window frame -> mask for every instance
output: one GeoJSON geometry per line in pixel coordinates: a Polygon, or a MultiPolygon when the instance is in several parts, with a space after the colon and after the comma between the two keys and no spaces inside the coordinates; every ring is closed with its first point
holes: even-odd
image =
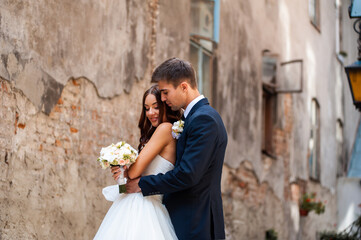
{"type": "Polygon", "coordinates": [[[310,20],[311,24],[315,27],[318,32],[321,32],[321,21],[320,0],[309,0],[309,9],[308,13],[310,20]],[[314,16],[311,15],[311,7],[314,8],[314,16]]]}
{"type": "Polygon", "coordinates": [[[344,150],[343,146],[344,142],[344,126],[343,122],[339,117],[336,122],[336,133],[337,153],[337,176],[339,177],[348,175],[347,174],[347,162],[344,154],[344,150]]]}
{"type": "MultiPolygon", "coordinates": [[[[219,36],[220,6],[220,0],[207,0],[207,2],[213,2],[213,34],[212,38],[194,33],[190,33],[189,53],[191,56],[191,47],[198,48],[197,59],[197,64],[195,68],[196,72],[196,76],[198,81],[198,88],[203,95],[204,91],[204,86],[208,85],[210,87],[205,91],[209,94],[204,97],[207,97],[211,105],[215,105],[215,95],[216,73],[216,69],[214,65],[216,61],[216,57],[215,54],[219,40],[219,36]],[[203,71],[204,63],[203,54],[209,56],[209,62],[207,66],[210,68],[208,73],[209,77],[207,84],[204,84],[203,78],[204,74],[203,71]],[[208,49],[206,45],[203,44],[210,41],[211,49],[208,49]]],[[[196,2],[202,2],[202,0],[193,0],[196,2]]]]}
{"type": "Polygon", "coordinates": [[[197,80],[198,88],[201,94],[205,94],[205,90],[204,88],[205,84],[203,80],[203,54],[208,56],[210,60],[209,61],[209,80],[208,85],[210,86],[208,90],[209,95],[206,96],[211,104],[213,103],[213,66],[214,54],[200,44],[195,41],[190,40],[190,46],[192,46],[198,49],[198,60],[197,64],[198,68],[196,70],[197,76],[197,80]]]}
{"type": "Polygon", "coordinates": [[[279,62],[279,58],[278,54],[271,53],[269,50],[264,50],[262,53],[262,131],[261,150],[262,154],[264,154],[274,159],[277,159],[276,155],[276,151],[273,139],[275,120],[277,116],[277,89],[276,91],[277,83],[279,62]],[[267,63],[274,62],[274,69],[273,76],[269,82],[265,82],[264,73],[265,68],[263,64],[267,63]],[[271,58],[274,61],[270,61],[271,58]]]}
{"type": "Polygon", "coordinates": [[[310,128],[309,149],[308,162],[309,178],[312,180],[316,181],[320,181],[321,169],[321,128],[320,109],[320,105],[317,99],[313,98],[311,101],[310,128]],[[311,140],[313,140],[312,144],[312,148],[310,145],[311,145],[311,140]]]}
{"type": "Polygon", "coordinates": [[[261,147],[262,153],[272,158],[276,159],[275,147],[273,141],[274,120],[276,113],[277,95],[272,87],[270,89],[269,85],[263,83],[262,100],[262,136],[261,147]]]}

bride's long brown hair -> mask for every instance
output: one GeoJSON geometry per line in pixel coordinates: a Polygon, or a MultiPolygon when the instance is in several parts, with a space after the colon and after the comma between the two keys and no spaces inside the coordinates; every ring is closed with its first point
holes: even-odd
{"type": "Polygon", "coordinates": [[[151,122],[149,120],[146,116],[145,101],[146,97],[150,94],[154,95],[156,99],[159,110],[159,115],[158,120],[160,125],[163,122],[168,122],[173,123],[181,118],[181,111],[174,111],[167,105],[161,101],[161,93],[157,85],[153,85],[144,93],[142,103],[142,111],[140,117],[138,126],[140,130],[140,142],[138,148],[139,153],[145,145],[149,140],[153,134],[156,128],[152,126],[151,122]],[[166,117],[164,121],[164,113],[166,117]]]}

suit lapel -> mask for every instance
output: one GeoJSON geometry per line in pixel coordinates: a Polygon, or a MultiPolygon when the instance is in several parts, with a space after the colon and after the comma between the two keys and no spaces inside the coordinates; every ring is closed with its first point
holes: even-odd
{"type": "MultiPolygon", "coordinates": [[[[187,124],[190,124],[189,120],[194,113],[202,106],[207,105],[209,105],[208,99],[207,98],[203,98],[194,105],[189,113],[185,119],[185,122],[184,129],[186,128],[187,124]]],[[[186,139],[183,138],[186,137],[181,135],[177,142],[177,150],[176,148],[177,156],[177,160],[181,158],[183,154],[186,143],[186,139]]],[[[176,161],[176,165],[178,165],[180,161],[176,161]]]]}

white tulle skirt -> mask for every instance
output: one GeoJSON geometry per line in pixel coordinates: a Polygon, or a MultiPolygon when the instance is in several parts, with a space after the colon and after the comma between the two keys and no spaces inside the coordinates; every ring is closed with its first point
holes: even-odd
{"type": "Polygon", "coordinates": [[[159,195],[144,197],[141,193],[125,194],[119,194],[117,184],[103,189],[103,193],[107,200],[114,201],[102,222],[94,238],[96,240],[167,240],[177,239],[176,235],[167,210],[161,202],[161,196],[159,195]]]}

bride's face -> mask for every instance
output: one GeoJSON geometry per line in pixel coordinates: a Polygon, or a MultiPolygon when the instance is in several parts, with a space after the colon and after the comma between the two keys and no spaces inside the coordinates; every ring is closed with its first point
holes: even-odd
{"type": "Polygon", "coordinates": [[[157,127],[159,124],[159,107],[156,98],[153,94],[149,94],[145,99],[144,106],[146,114],[146,116],[149,120],[151,123],[153,127],[157,127]]]}

